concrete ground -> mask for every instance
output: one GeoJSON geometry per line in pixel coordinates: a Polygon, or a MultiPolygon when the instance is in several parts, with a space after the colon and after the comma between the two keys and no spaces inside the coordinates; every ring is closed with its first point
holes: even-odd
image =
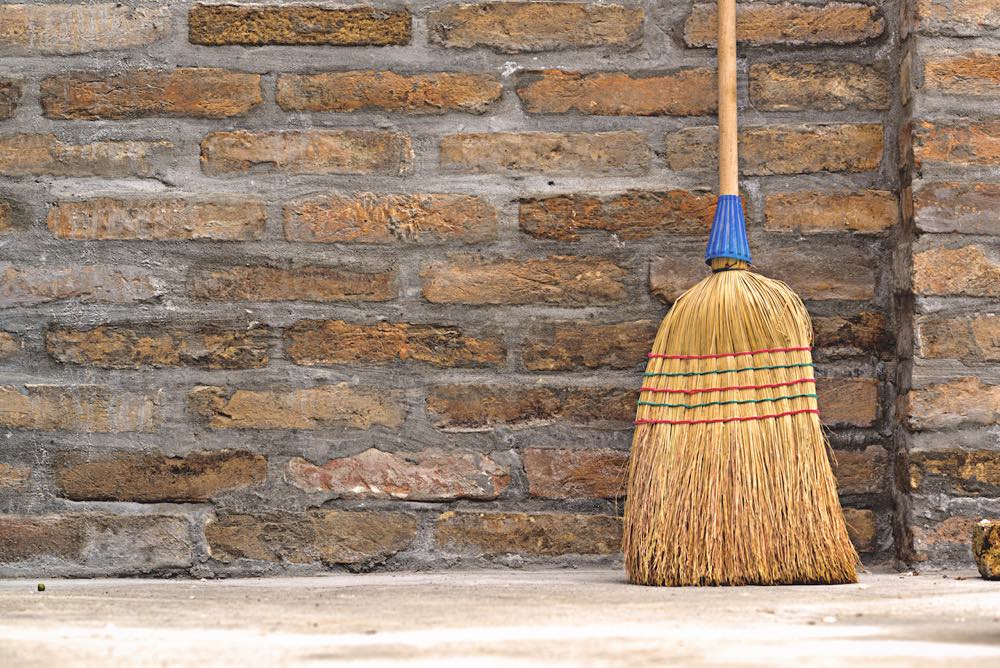
{"type": "Polygon", "coordinates": [[[668,665],[781,666],[1000,666],[1000,582],[985,582],[970,572],[964,576],[868,574],[858,586],[703,589],[664,589],[627,586],[618,571],[607,570],[463,571],[411,574],[338,575],[316,578],[202,581],[126,580],[48,580],[46,592],[37,592],[34,580],[0,580],[0,664],[6,668],[157,666],[432,666],[436,668],[483,666],[597,666],[637,668],[668,665]]]}

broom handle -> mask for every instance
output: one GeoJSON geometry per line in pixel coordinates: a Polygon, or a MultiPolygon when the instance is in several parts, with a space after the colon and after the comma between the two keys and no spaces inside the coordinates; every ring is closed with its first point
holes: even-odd
{"type": "Polygon", "coordinates": [[[724,195],[739,195],[738,169],[737,110],[736,35],[736,0],[718,0],[718,41],[717,46],[718,90],[719,152],[719,194],[724,195]]]}

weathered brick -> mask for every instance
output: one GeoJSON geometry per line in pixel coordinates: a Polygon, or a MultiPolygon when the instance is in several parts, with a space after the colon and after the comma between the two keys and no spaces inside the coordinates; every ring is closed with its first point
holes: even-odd
{"type": "Polygon", "coordinates": [[[22,351],[23,343],[18,335],[8,332],[0,331],[0,362],[4,362],[12,358],[22,351]]]}
{"type": "Polygon", "coordinates": [[[396,273],[392,271],[366,273],[333,267],[309,265],[295,268],[281,268],[265,266],[241,266],[217,270],[205,270],[196,272],[192,279],[192,293],[197,298],[213,300],[284,301],[341,302],[374,302],[390,300],[396,298],[396,273]]]}
{"type": "Polygon", "coordinates": [[[861,553],[866,553],[874,551],[876,547],[877,529],[874,513],[870,510],[862,509],[845,508],[843,511],[849,536],[857,551],[861,553]]]}
{"type": "Polygon", "coordinates": [[[1000,521],[985,519],[975,525],[973,529],[972,540],[973,554],[978,570],[983,578],[989,580],[1000,580],[1000,521]]]}
{"type": "Polygon", "coordinates": [[[0,4],[0,55],[74,54],[98,51],[129,49],[149,45],[166,35],[170,28],[169,7],[132,7],[119,3],[68,3],[64,4],[0,4]]]}
{"type": "Polygon", "coordinates": [[[959,515],[946,518],[940,521],[929,522],[925,521],[915,523],[912,528],[916,553],[916,561],[926,561],[930,558],[939,559],[960,555],[963,561],[968,561],[970,537],[979,518],[959,515]]]}
{"type": "Polygon", "coordinates": [[[992,425],[1000,423],[1000,386],[984,384],[981,380],[975,377],[964,377],[940,383],[930,384],[925,387],[911,389],[906,397],[905,412],[909,426],[915,430],[952,428],[964,425],[992,425]]]}
{"type": "Polygon", "coordinates": [[[459,48],[472,48],[483,47],[506,53],[530,52],[593,47],[616,47],[631,48],[641,44],[644,13],[641,7],[572,2],[485,2],[473,4],[452,4],[430,12],[427,17],[430,43],[459,48]]]}
{"type": "Polygon", "coordinates": [[[716,196],[706,193],[698,193],[685,190],[655,191],[640,191],[636,190],[608,197],[595,195],[571,194],[521,200],[519,206],[519,219],[521,230],[534,237],[570,241],[578,241],[582,232],[596,230],[613,233],[620,238],[629,240],[644,239],[662,232],[697,235],[704,234],[714,212],[716,196]]]}
{"type": "Polygon", "coordinates": [[[570,554],[588,554],[607,555],[619,552],[621,539],[621,519],[613,516],[559,513],[475,512],[444,512],[438,520],[435,532],[435,541],[442,548],[488,556],[511,554],[555,556],[570,554]]]}
{"type": "Polygon", "coordinates": [[[421,362],[441,367],[470,366],[500,366],[506,361],[506,350],[501,336],[477,337],[465,335],[459,327],[385,322],[374,324],[353,323],[336,320],[303,320],[296,323],[285,331],[285,352],[293,363],[303,365],[329,365],[358,363],[385,364],[399,360],[421,362]]]}
{"type": "Polygon", "coordinates": [[[34,558],[81,559],[86,540],[84,524],[71,516],[32,516],[0,515],[0,564],[7,564],[30,560],[34,558]]]}
{"type": "Polygon", "coordinates": [[[994,314],[978,313],[974,315],[953,317],[933,315],[919,317],[916,321],[916,341],[915,352],[919,357],[933,359],[954,359],[970,362],[1000,362],[1000,317],[994,314]]]}
{"type": "Polygon", "coordinates": [[[561,70],[548,70],[526,73],[519,77],[516,91],[526,112],[543,114],[552,113],[576,113],[607,116],[629,115],[644,116],[697,116],[715,113],[717,106],[715,71],[707,68],[692,68],[663,73],[641,73],[607,72],[584,73],[561,70]]]}
{"type": "Polygon", "coordinates": [[[129,199],[101,197],[80,201],[59,201],[49,209],[47,223],[51,232],[59,238],[81,240],[193,240],[198,239],[235,241],[260,239],[264,232],[266,216],[264,202],[248,197],[205,200],[173,198],[151,198],[129,199]]]}
{"type": "Polygon", "coordinates": [[[278,77],[276,102],[286,111],[331,112],[351,112],[363,110],[372,110],[421,114],[441,114],[453,111],[477,114],[483,114],[501,98],[502,84],[495,76],[484,74],[441,72],[408,75],[390,71],[367,70],[308,74],[284,74],[278,77]]]}
{"type": "Polygon", "coordinates": [[[159,323],[133,324],[123,323],[92,327],[50,326],[45,335],[45,346],[49,355],[59,362],[113,369],[138,369],[151,366],[157,368],[187,366],[211,369],[239,369],[264,367],[268,362],[268,328],[261,326],[230,328],[214,325],[205,325],[198,327],[180,327],[159,323]]]}
{"type": "Polygon", "coordinates": [[[1000,184],[975,182],[931,182],[921,184],[913,191],[914,220],[918,229],[924,232],[943,233],[960,233],[981,235],[1000,234],[995,212],[1000,210],[1000,184]]]}
{"type": "Polygon", "coordinates": [[[226,563],[241,559],[297,564],[320,564],[329,566],[383,561],[411,544],[416,535],[417,519],[412,515],[396,512],[349,512],[334,510],[312,510],[301,513],[253,515],[222,515],[211,521],[204,528],[211,558],[226,563]]]}
{"type": "Polygon", "coordinates": [[[921,33],[963,36],[974,36],[981,35],[1000,27],[1000,9],[994,0],[916,0],[916,27],[921,33]]]}
{"type": "Polygon", "coordinates": [[[823,192],[811,191],[779,193],[768,195],[765,201],[765,229],[777,231],[794,231],[802,233],[850,231],[864,233],[878,233],[895,226],[898,218],[898,204],[895,195],[891,191],[867,190],[856,192],[823,192]]]}
{"type": "Polygon", "coordinates": [[[4,200],[0,200],[0,237],[12,233],[15,229],[15,215],[14,206],[10,201],[4,200]]]}
{"type": "Polygon", "coordinates": [[[944,163],[956,165],[989,166],[1000,165],[1000,118],[981,121],[963,121],[951,122],[917,121],[913,123],[913,153],[917,169],[924,163],[944,163]]]}
{"type": "Polygon", "coordinates": [[[1000,295],[1000,262],[982,246],[968,245],[958,249],[934,248],[916,253],[913,258],[913,290],[916,294],[924,296],[948,296],[993,297],[1000,295]]]}
{"type": "Polygon", "coordinates": [[[523,355],[525,367],[533,371],[560,371],[603,368],[634,369],[644,364],[657,330],[657,323],[649,320],[642,320],[608,324],[574,321],[558,321],[546,322],[533,326],[527,335],[523,355]]]}
{"type": "MultiPolygon", "coordinates": [[[[875,6],[856,3],[832,1],[820,6],[794,3],[767,4],[761,1],[737,5],[737,39],[742,43],[755,46],[778,44],[801,45],[845,44],[870,40],[882,35],[886,24],[875,6]]],[[[694,4],[684,26],[684,37],[687,46],[716,46],[718,17],[715,4],[694,4]]]]}
{"type": "Polygon", "coordinates": [[[847,425],[859,427],[871,427],[877,419],[879,402],[878,398],[879,382],[873,378],[819,378],[816,382],[821,421],[826,425],[847,425]]]}
{"type": "Polygon", "coordinates": [[[407,135],[381,130],[316,130],[255,132],[244,130],[211,132],[201,142],[201,162],[203,171],[210,175],[222,175],[243,172],[280,172],[302,174],[376,174],[401,175],[409,172],[413,154],[411,142],[407,135]]]}
{"type": "Polygon", "coordinates": [[[0,120],[11,118],[13,116],[22,95],[22,86],[21,82],[4,78],[0,78],[0,120]]]}
{"type": "Polygon", "coordinates": [[[497,236],[497,210],[478,196],[457,194],[391,194],[357,193],[351,197],[335,195],[311,196],[286,203],[284,207],[284,232],[286,240],[319,243],[358,243],[377,244],[398,243],[417,244],[476,243],[495,240],[497,236]]]}
{"type": "Polygon", "coordinates": [[[604,448],[600,449],[546,449],[532,448],[524,451],[522,457],[529,485],[529,492],[532,496],[554,499],[593,498],[615,498],[624,496],[625,490],[626,465],[628,460],[628,452],[604,448]]]}
{"type": "Polygon", "coordinates": [[[49,302],[73,299],[85,302],[108,303],[131,303],[148,301],[160,294],[160,289],[146,270],[136,267],[99,265],[55,266],[33,265],[17,265],[0,262],[0,309],[15,306],[27,306],[49,302]]]}
{"type": "Polygon", "coordinates": [[[114,75],[98,72],[85,72],[57,75],[43,79],[40,88],[42,109],[48,118],[82,120],[125,119],[155,116],[174,116],[204,118],[221,118],[245,114],[263,101],[260,75],[215,68],[182,67],[171,70],[137,70],[114,75]]]}
{"type": "Polygon", "coordinates": [[[853,315],[842,315],[812,318],[814,337],[814,347],[817,353],[826,357],[848,357],[873,354],[880,355],[893,350],[895,343],[894,335],[891,334],[884,314],[870,311],[863,311],[853,315]]]}
{"type": "Polygon", "coordinates": [[[749,72],[749,91],[751,104],[759,111],[789,111],[816,110],[829,111],[850,109],[873,110],[885,110],[889,108],[891,86],[884,68],[849,62],[826,61],[822,62],[795,62],[759,63],[751,66],[749,72]]]}
{"type": "Polygon", "coordinates": [[[505,173],[588,174],[640,173],[648,169],[652,154],[642,133],[634,131],[591,132],[502,132],[457,134],[445,136],[440,143],[440,163],[443,169],[474,173],[505,173]]]}
{"type": "Polygon", "coordinates": [[[193,452],[182,457],[170,457],[155,453],[137,453],[120,452],[93,458],[88,454],[64,453],[56,457],[54,472],[59,496],[78,501],[124,501],[146,503],[171,502],[204,502],[221,493],[260,484],[266,476],[266,460],[263,456],[236,450],[193,452]]]}
{"type": "Polygon", "coordinates": [[[70,144],[62,141],[52,134],[18,134],[0,136],[0,175],[16,177],[33,176],[80,177],[105,177],[150,176],[154,173],[153,160],[173,147],[168,141],[102,141],[83,144],[70,144]]]}
{"type": "Polygon", "coordinates": [[[625,301],[628,291],[622,281],[628,272],[606,259],[594,257],[552,256],[538,259],[514,260],[507,259],[483,260],[473,257],[460,256],[443,262],[435,262],[425,266],[420,275],[423,280],[423,297],[433,303],[516,304],[608,305],[625,301]]]}
{"type": "Polygon", "coordinates": [[[886,484],[888,480],[888,456],[886,450],[880,446],[874,445],[860,451],[846,450],[839,450],[835,452],[834,472],[837,479],[837,485],[839,493],[844,495],[861,494],[884,494],[887,490],[886,484]]]}
{"type": "Polygon", "coordinates": [[[456,384],[431,387],[426,403],[432,422],[437,428],[448,431],[486,431],[500,427],[523,428],[542,426],[556,422],[606,428],[623,428],[631,426],[638,397],[637,391],[607,387],[538,387],[456,384]]]}
{"type": "Polygon", "coordinates": [[[7,492],[23,490],[31,474],[31,469],[29,466],[0,463],[0,494],[7,492]]]}
{"type": "Polygon", "coordinates": [[[924,62],[924,89],[931,92],[976,97],[1000,97],[1000,54],[980,51],[972,51],[960,55],[929,57],[924,62]]]}
{"type": "Polygon", "coordinates": [[[912,491],[923,493],[942,491],[949,495],[1000,497],[1000,452],[989,450],[948,450],[944,451],[912,451],[909,456],[910,468],[910,487],[912,491]]]}
{"type": "Polygon", "coordinates": [[[293,485],[306,492],[321,493],[330,498],[371,499],[397,499],[413,501],[446,501],[458,499],[495,500],[510,484],[510,472],[486,455],[470,451],[459,451],[430,448],[414,452],[391,453],[372,448],[356,455],[333,459],[320,466],[301,458],[292,458],[286,468],[286,479],[293,485]]]}
{"type": "Polygon", "coordinates": [[[213,46],[224,45],[256,46],[273,44],[280,45],[380,46],[409,44],[411,36],[411,17],[408,10],[366,6],[344,7],[332,7],[317,5],[267,5],[195,4],[190,8],[188,18],[190,43],[213,46]]]}
{"type": "Polygon", "coordinates": [[[394,428],[401,426],[407,414],[399,392],[353,387],[344,383],[337,385],[322,385],[308,388],[292,389],[251,390],[245,389],[228,390],[222,387],[198,386],[189,393],[188,402],[191,413],[203,418],[212,429],[288,429],[313,430],[341,427],[365,429],[378,425],[394,428]]]}
{"type": "Polygon", "coordinates": [[[27,385],[20,387],[6,385],[0,387],[0,427],[11,429],[97,433],[151,432],[161,423],[157,406],[158,396],[124,392],[103,386],[89,385],[64,386],[48,385],[27,385]]]}

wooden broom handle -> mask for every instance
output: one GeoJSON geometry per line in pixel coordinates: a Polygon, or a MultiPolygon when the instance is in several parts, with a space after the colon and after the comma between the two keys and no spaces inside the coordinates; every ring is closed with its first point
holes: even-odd
{"type": "Polygon", "coordinates": [[[717,46],[718,88],[719,156],[719,194],[724,195],[739,195],[738,168],[736,42],[736,0],[718,0],[718,41],[717,46]]]}

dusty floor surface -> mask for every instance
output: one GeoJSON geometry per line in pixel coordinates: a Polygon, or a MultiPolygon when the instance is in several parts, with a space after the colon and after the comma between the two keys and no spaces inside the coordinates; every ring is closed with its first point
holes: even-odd
{"type": "Polygon", "coordinates": [[[458,571],[424,574],[339,575],[321,578],[203,581],[113,580],[48,580],[46,592],[37,592],[35,581],[0,580],[0,665],[9,668],[156,666],[432,666],[436,668],[480,666],[626,666],[633,668],[671,665],[780,666],[1000,666],[1000,582],[985,582],[969,572],[966,579],[892,574],[865,575],[860,586],[703,589],[657,589],[625,585],[619,572],[608,570],[562,570],[558,571],[458,571]]]}

